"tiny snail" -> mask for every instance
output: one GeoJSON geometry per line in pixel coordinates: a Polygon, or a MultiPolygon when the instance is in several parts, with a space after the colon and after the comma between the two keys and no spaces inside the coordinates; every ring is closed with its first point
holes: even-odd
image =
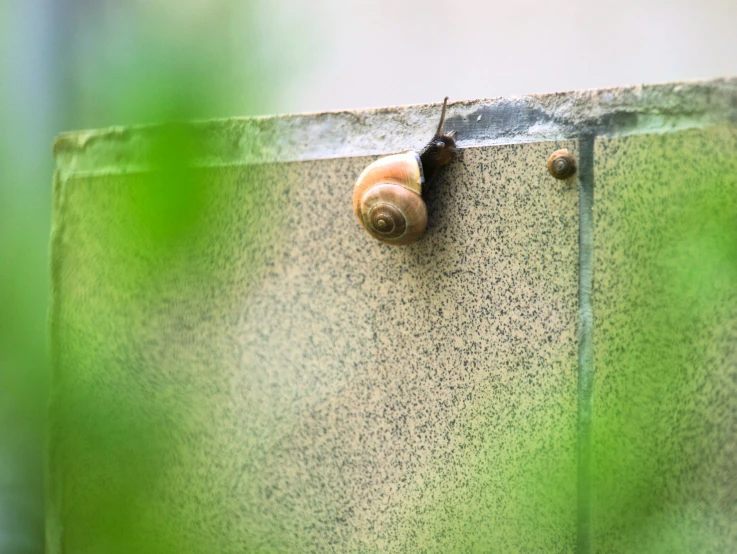
{"type": "Polygon", "coordinates": [[[575,160],[569,153],[568,149],[561,149],[554,152],[549,158],[547,162],[548,169],[551,175],[557,179],[563,180],[570,177],[576,173],[576,164],[575,160]]]}
{"type": "Polygon", "coordinates": [[[436,133],[420,153],[410,151],[380,158],[368,166],[360,175],[354,188],[353,197],[354,211],[361,225],[375,238],[387,244],[402,245],[412,242],[420,237],[426,229],[428,216],[426,206],[422,197],[423,185],[432,181],[439,168],[450,163],[456,154],[455,130],[445,135],[443,131],[448,101],[445,97],[440,120],[436,133]]]}

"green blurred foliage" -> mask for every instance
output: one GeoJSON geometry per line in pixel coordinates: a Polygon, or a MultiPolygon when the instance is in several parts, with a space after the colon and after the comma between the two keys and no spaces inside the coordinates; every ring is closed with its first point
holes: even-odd
{"type": "MultiPolygon", "coordinates": [[[[122,239],[141,242],[165,259],[169,252],[178,252],[204,229],[202,218],[206,184],[192,168],[201,148],[182,122],[187,120],[261,113],[270,109],[282,76],[280,64],[289,58],[291,37],[267,37],[280,45],[265,58],[265,39],[258,27],[258,2],[143,1],[126,2],[65,0],[30,5],[17,1],[0,4],[2,64],[0,68],[0,293],[0,453],[5,461],[0,469],[0,548],[4,552],[40,552],[43,548],[42,460],[49,381],[47,322],[49,291],[49,242],[53,161],[49,155],[54,134],[63,130],[161,122],[145,160],[152,169],[141,192],[127,207],[138,229],[122,239]]],[[[117,406],[113,397],[101,404],[96,387],[77,392],[72,413],[57,413],[53,424],[66,428],[80,420],[98,422],[90,434],[77,437],[87,446],[67,444],[70,454],[84,450],[87,456],[69,463],[88,464],[88,499],[83,520],[100,535],[95,552],[199,552],[197,545],[182,545],[168,530],[173,524],[166,514],[151,514],[141,509],[160,476],[167,445],[166,423],[174,416],[142,390],[140,401],[117,406]],[[105,460],[121,473],[104,475],[105,460]]]]}
{"type": "Polygon", "coordinates": [[[659,136],[632,137],[602,153],[606,167],[598,182],[602,188],[594,207],[602,212],[596,238],[596,363],[594,436],[596,445],[594,495],[596,542],[604,551],[658,553],[731,551],[737,539],[733,523],[737,517],[735,446],[737,410],[734,338],[737,302],[737,137],[727,128],[659,136]]]}
{"type": "MultiPolygon", "coordinates": [[[[60,195],[74,198],[62,212],[67,225],[62,235],[68,241],[55,252],[55,282],[59,284],[54,306],[54,364],[56,371],[52,396],[50,471],[55,475],[50,493],[54,510],[68,524],[60,536],[69,551],[136,552],[288,551],[272,547],[281,539],[259,519],[233,510],[229,503],[241,504],[260,483],[259,474],[247,461],[258,455],[258,436],[252,446],[241,441],[222,444],[220,430],[212,427],[232,391],[217,386],[219,362],[232,341],[214,343],[209,322],[223,319],[221,298],[228,298],[234,288],[246,296],[262,264],[257,255],[236,266],[222,261],[243,259],[241,251],[265,249],[278,238],[280,212],[274,209],[277,198],[258,174],[278,175],[277,167],[239,169],[236,187],[216,170],[169,165],[165,156],[157,155],[153,171],[69,179],[60,195]],[[197,191],[197,202],[182,204],[185,218],[161,204],[168,186],[180,185],[183,177],[197,191]],[[244,482],[233,501],[235,483],[228,483],[234,462],[238,464],[237,482],[244,482]],[[238,455],[230,459],[224,455],[230,448],[238,455]],[[235,519],[242,522],[237,528],[228,525],[235,519]]],[[[186,137],[189,131],[178,125],[165,125],[155,135],[168,143],[172,133],[186,137]]],[[[258,517],[260,504],[253,502],[253,510],[258,517]]]]}

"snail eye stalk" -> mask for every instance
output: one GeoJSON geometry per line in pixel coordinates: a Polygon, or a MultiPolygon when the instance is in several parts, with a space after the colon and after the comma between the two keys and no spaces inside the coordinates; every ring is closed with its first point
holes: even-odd
{"type": "Polygon", "coordinates": [[[449,98],[444,99],[439,125],[435,134],[419,154],[412,151],[380,158],[368,166],[359,177],[354,188],[353,197],[354,211],[358,220],[367,232],[377,239],[388,244],[399,245],[407,244],[416,240],[424,233],[427,223],[427,208],[422,197],[423,185],[432,182],[439,168],[451,162],[456,152],[455,130],[445,135],[443,131],[449,98]]]}

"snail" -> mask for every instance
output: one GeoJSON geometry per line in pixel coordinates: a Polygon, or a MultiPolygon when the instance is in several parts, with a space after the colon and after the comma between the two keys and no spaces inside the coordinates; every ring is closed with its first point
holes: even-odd
{"type": "Polygon", "coordinates": [[[448,102],[447,96],[444,100],[439,124],[435,134],[421,152],[410,151],[383,157],[378,159],[365,168],[356,182],[353,193],[353,204],[355,213],[362,226],[375,238],[385,243],[396,245],[405,245],[418,239],[424,232],[427,225],[427,208],[422,197],[424,184],[431,182],[439,169],[452,161],[456,152],[455,131],[445,134],[443,130],[448,102]]]}
{"type": "Polygon", "coordinates": [[[568,149],[561,149],[554,152],[549,158],[547,162],[548,169],[551,175],[557,179],[563,180],[570,177],[576,173],[576,164],[575,160],[569,153],[568,149]]]}

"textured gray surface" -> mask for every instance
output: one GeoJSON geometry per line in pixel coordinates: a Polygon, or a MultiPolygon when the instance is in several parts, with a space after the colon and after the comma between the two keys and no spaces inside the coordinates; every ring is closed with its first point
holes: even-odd
{"type": "Polygon", "coordinates": [[[595,354],[595,532],[598,552],[734,552],[737,544],[737,354],[735,347],[737,312],[735,215],[737,211],[737,130],[732,126],[667,134],[596,140],[595,154],[595,354]]]}
{"type": "MultiPolygon", "coordinates": [[[[567,139],[590,135],[617,136],[650,132],[664,132],[728,121],[737,122],[737,77],[734,78],[535,95],[517,97],[451,102],[446,129],[458,131],[457,140],[460,147],[567,139]]],[[[304,160],[397,153],[408,149],[420,149],[434,132],[440,109],[439,104],[378,109],[207,121],[188,125],[200,147],[199,165],[217,165],[304,160]]],[[[158,127],[137,127],[75,132],[62,135],[56,142],[55,151],[58,167],[63,173],[104,172],[126,172],[147,166],[145,156],[152,141],[156,141],[158,127]]]]}
{"type": "Polygon", "coordinates": [[[429,196],[430,225],[424,239],[405,248],[389,247],[369,238],[355,220],[351,207],[352,183],[371,157],[197,171],[206,223],[190,239],[166,254],[152,246],[133,210],[149,186],[146,175],[71,178],[57,182],[54,245],[54,292],[55,396],[53,408],[59,415],[73,409],[52,432],[49,542],[53,553],[88,552],[105,545],[86,512],[95,504],[95,486],[126,474],[145,442],[126,425],[101,431],[99,421],[137,422],[131,428],[145,427],[152,419],[165,421],[165,454],[154,456],[160,466],[156,479],[144,480],[151,493],[135,520],[145,527],[147,514],[165,514],[176,522],[178,537],[192,551],[242,552],[246,546],[267,551],[447,552],[452,551],[570,551],[575,540],[575,465],[578,196],[575,178],[557,182],[546,171],[546,157],[560,146],[576,151],[575,141],[466,149],[435,185],[429,196]]]}

